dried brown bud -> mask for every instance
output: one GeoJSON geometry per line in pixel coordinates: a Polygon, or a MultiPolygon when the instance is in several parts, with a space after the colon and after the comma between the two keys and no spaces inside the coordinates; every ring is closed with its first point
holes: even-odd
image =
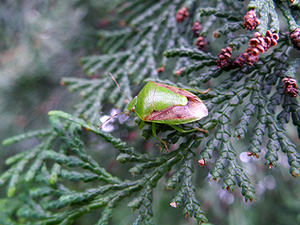
{"type": "Polygon", "coordinates": [[[182,70],[181,69],[177,71],[176,70],[176,74],[179,76],[181,74],[182,70]]]}
{"type": "Polygon", "coordinates": [[[278,34],[274,33],[273,33],[269,30],[267,30],[265,40],[268,46],[267,47],[268,50],[269,48],[274,46],[277,45],[277,41],[279,38],[278,34]]]}
{"type": "Polygon", "coordinates": [[[108,20],[106,19],[101,19],[99,22],[98,27],[100,28],[104,28],[108,26],[108,20]]]}
{"type": "Polygon", "coordinates": [[[238,67],[242,67],[247,61],[248,57],[248,54],[246,53],[242,53],[240,54],[235,58],[231,64],[232,67],[234,68],[238,67]]]}
{"type": "Polygon", "coordinates": [[[249,11],[248,11],[244,17],[244,19],[243,26],[246,28],[244,29],[250,30],[252,31],[260,22],[258,18],[257,18],[254,10],[252,9],[249,11]]]}
{"type": "Polygon", "coordinates": [[[266,37],[273,37],[273,33],[269,30],[267,30],[266,35],[266,37]]]}
{"type": "Polygon", "coordinates": [[[250,150],[247,154],[249,157],[254,156],[257,158],[259,158],[258,154],[256,153],[252,153],[250,150]]]}
{"type": "Polygon", "coordinates": [[[295,172],[292,172],[292,176],[296,178],[297,176],[298,178],[300,174],[295,172]]]}
{"type": "Polygon", "coordinates": [[[249,45],[250,47],[254,47],[258,45],[260,42],[258,38],[252,38],[251,40],[250,38],[249,45]]]}
{"type": "Polygon", "coordinates": [[[295,29],[291,32],[289,36],[291,40],[292,39],[295,38],[299,36],[299,33],[300,29],[298,28],[295,29]]]}
{"type": "Polygon", "coordinates": [[[271,169],[273,165],[272,163],[269,163],[269,169],[271,169]]]}
{"type": "Polygon", "coordinates": [[[250,55],[256,56],[260,55],[258,54],[265,51],[260,47],[260,49],[258,48],[249,48],[249,51],[247,51],[248,48],[244,51],[252,54],[250,55]]]}
{"type": "Polygon", "coordinates": [[[189,15],[187,7],[184,7],[182,8],[177,11],[176,17],[176,21],[179,22],[185,21],[183,20],[189,16],[189,15]]]}
{"type": "Polygon", "coordinates": [[[268,49],[271,47],[272,43],[272,39],[269,37],[265,37],[265,39],[266,45],[268,49]]]}
{"type": "Polygon", "coordinates": [[[252,65],[258,61],[259,57],[258,55],[250,54],[249,55],[247,61],[248,64],[251,65],[252,65]]]}
{"type": "Polygon", "coordinates": [[[265,52],[265,48],[263,46],[259,45],[258,46],[257,45],[255,49],[254,47],[252,52],[256,55],[258,55],[258,52],[263,53],[265,52]],[[254,50],[256,49],[259,51],[254,50]]]}
{"type": "Polygon", "coordinates": [[[285,94],[289,95],[291,97],[297,97],[298,91],[297,82],[296,80],[292,78],[286,77],[287,78],[283,78],[282,81],[284,84],[285,94]]]}
{"type": "Polygon", "coordinates": [[[272,40],[271,38],[271,46],[270,47],[276,46],[277,44],[277,40],[273,38],[272,40]]]}
{"type": "Polygon", "coordinates": [[[198,37],[202,28],[202,25],[198,22],[197,21],[193,24],[192,29],[193,32],[195,37],[198,37]]]}
{"type": "Polygon", "coordinates": [[[171,206],[174,208],[177,208],[177,203],[175,202],[171,202],[170,205],[171,206]]]}
{"type": "Polygon", "coordinates": [[[254,35],[255,38],[260,37],[262,36],[260,32],[255,32],[254,35]]]}
{"type": "Polygon", "coordinates": [[[198,162],[201,167],[205,166],[205,160],[204,159],[200,159],[199,161],[198,159],[198,162]]]}
{"type": "Polygon", "coordinates": [[[123,27],[127,25],[126,24],[125,20],[121,20],[119,23],[119,25],[123,27]]]}
{"type": "Polygon", "coordinates": [[[220,34],[216,31],[214,31],[213,34],[215,38],[219,38],[220,36],[220,34]]]}
{"type": "Polygon", "coordinates": [[[162,67],[157,68],[157,72],[159,73],[164,71],[164,66],[160,66],[162,67]]]}
{"type": "Polygon", "coordinates": [[[196,42],[194,44],[196,45],[198,49],[204,51],[205,49],[206,44],[207,46],[207,42],[203,40],[205,39],[202,37],[198,37],[196,42]]]}

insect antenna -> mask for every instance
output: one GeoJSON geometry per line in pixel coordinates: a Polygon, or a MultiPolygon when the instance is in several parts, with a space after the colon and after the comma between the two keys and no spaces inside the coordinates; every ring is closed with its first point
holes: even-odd
{"type": "Polygon", "coordinates": [[[117,86],[125,97],[130,101],[131,101],[126,95],[123,91],[122,89],[117,82],[111,73],[109,73],[109,74],[114,81],[117,86]]]}
{"type": "Polygon", "coordinates": [[[98,128],[99,129],[101,129],[103,125],[107,123],[108,121],[117,116],[123,114],[128,113],[125,111],[118,113],[110,117],[101,124],[98,128]]]}
{"type": "MultiPolygon", "coordinates": [[[[98,128],[99,129],[101,129],[103,125],[113,118],[121,114],[129,114],[127,109],[126,111],[125,109],[125,111],[118,113],[110,117],[101,124],[98,128]]],[[[131,101],[126,95],[122,89],[119,85],[116,80],[110,72],[109,74],[114,81],[117,86],[125,97],[130,101],[131,101]]]]}

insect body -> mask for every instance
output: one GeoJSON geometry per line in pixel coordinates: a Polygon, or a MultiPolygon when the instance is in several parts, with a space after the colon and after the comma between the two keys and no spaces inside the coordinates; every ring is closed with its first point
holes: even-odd
{"type": "MultiPolygon", "coordinates": [[[[207,108],[200,98],[190,92],[180,88],[151,81],[150,80],[142,89],[139,93],[129,104],[127,109],[124,113],[129,114],[130,111],[135,112],[142,121],[139,128],[142,128],[145,122],[152,122],[152,132],[154,137],[162,143],[163,143],[167,151],[169,151],[166,142],[157,137],[155,123],[167,124],[178,131],[184,133],[195,131],[201,131],[206,133],[207,131],[197,127],[189,130],[184,130],[176,126],[175,125],[193,122],[199,120],[208,115],[208,111],[207,108]]],[[[127,98],[113,76],[110,74],[112,78],[125,96],[127,98]]],[[[101,127],[106,122],[114,116],[112,116],[100,126],[101,127]]]]}
{"type": "Polygon", "coordinates": [[[150,81],[144,87],[134,99],[130,102],[128,106],[128,110],[134,111],[141,120],[148,122],[161,123],[171,125],[183,124],[199,120],[208,115],[208,111],[204,103],[195,95],[185,90],[176,87],[163,84],[157,83],[150,81]]]}
{"type": "Polygon", "coordinates": [[[198,130],[203,132],[207,132],[207,131],[196,128],[189,130],[183,130],[175,125],[188,123],[193,122],[199,120],[208,115],[208,111],[207,108],[200,98],[190,92],[183,89],[171,86],[150,81],[144,87],[134,99],[130,102],[128,106],[128,110],[134,111],[142,121],[142,127],[145,122],[152,122],[152,128],[153,136],[158,140],[163,143],[167,151],[169,151],[167,147],[166,142],[160,139],[156,136],[156,132],[155,123],[160,123],[169,125],[175,129],[183,133],[190,132],[198,130]]]}

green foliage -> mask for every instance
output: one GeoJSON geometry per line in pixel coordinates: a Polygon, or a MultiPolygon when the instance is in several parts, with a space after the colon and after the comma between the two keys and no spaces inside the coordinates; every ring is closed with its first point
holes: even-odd
{"type": "MultiPolygon", "coordinates": [[[[198,224],[209,222],[200,202],[208,196],[202,196],[200,201],[198,188],[206,186],[197,180],[200,178],[219,182],[224,191],[235,191],[234,195],[238,200],[242,195],[246,203],[258,199],[255,190],[262,178],[251,174],[240,156],[245,152],[248,156],[265,157],[266,168],[275,168],[283,165],[279,158],[286,155],[290,174],[295,177],[300,176],[300,156],[296,146],[299,142],[294,134],[296,129],[300,138],[300,113],[298,99],[286,95],[282,77],[297,78],[297,69],[299,65],[299,55],[294,54],[285,31],[280,31],[278,10],[282,11],[287,20],[289,32],[297,28],[298,12],[293,9],[299,5],[295,0],[293,8],[281,1],[251,1],[247,9],[254,9],[261,23],[255,28],[264,36],[267,30],[280,34],[277,46],[270,49],[268,53],[260,54],[258,62],[238,68],[217,68],[218,53],[222,47],[231,46],[234,51],[242,50],[255,32],[243,32],[242,19],[246,11],[241,2],[233,1],[218,1],[166,0],[148,1],[132,0],[118,3],[116,18],[122,18],[117,28],[98,32],[100,40],[98,44],[101,55],[86,56],[81,58],[80,62],[84,70],[91,78],[64,77],[61,82],[72,92],[79,91],[83,100],[76,104],[76,108],[72,114],[61,111],[49,111],[50,124],[49,128],[26,132],[4,140],[3,144],[8,145],[32,139],[40,140],[36,145],[6,159],[7,170],[0,175],[0,185],[7,184],[7,196],[17,203],[1,213],[0,224],[73,224],[86,214],[101,209],[101,213],[93,224],[108,224],[113,221],[119,206],[128,199],[128,205],[132,211],[139,211],[128,223],[139,224],[154,224],[157,219],[154,212],[155,192],[163,183],[168,190],[175,189],[168,202],[188,217],[194,217],[198,224]],[[150,126],[142,131],[142,135],[146,140],[138,135],[132,141],[129,134],[136,135],[138,126],[130,120],[116,122],[111,134],[98,128],[100,115],[111,114],[109,109],[113,106],[119,109],[126,109],[125,98],[108,74],[112,73],[127,96],[135,96],[142,87],[141,82],[151,80],[183,88],[189,88],[195,91],[210,88],[207,94],[198,94],[209,110],[209,115],[200,121],[179,126],[184,129],[198,127],[208,130],[208,135],[198,132],[182,134],[164,124],[157,124],[156,128],[172,151],[165,154],[163,146],[154,146],[150,126]],[[203,27],[200,34],[210,40],[206,51],[197,50],[193,43],[195,38],[191,28],[195,21],[200,21],[203,27]],[[111,154],[122,165],[120,171],[129,171],[132,176],[125,175],[110,168],[108,160],[111,154]],[[189,15],[182,23],[175,21],[177,10],[184,6],[188,8],[189,15]],[[16,215],[16,220],[10,219],[11,215],[16,215]],[[161,73],[158,69],[163,67],[165,71],[161,73]],[[194,162],[199,159],[201,167],[194,162]],[[212,37],[212,32],[218,39],[212,37]]],[[[3,199],[0,204],[7,205],[7,200],[3,199]]]]}

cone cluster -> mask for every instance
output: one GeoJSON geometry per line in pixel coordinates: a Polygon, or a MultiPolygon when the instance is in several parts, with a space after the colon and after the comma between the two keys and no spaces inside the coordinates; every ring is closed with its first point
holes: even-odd
{"type": "Polygon", "coordinates": [[[221,48],[221,53],[218,54],[219,58],[217,61],[218,65],[218,68],[220,68],[224,67],[228,65],[228,61],[232,56],[232,49],[231,47],[227,47],[222,49],[221,48]]]}
{"type": "Polygon", "coordinates": [[[187,7],[182,7],[182,8],[178,10],[176,16],[176,20],[177,22],[181,22],[185,20],[184,19],[188,17],[189,15],[187,7]]]}
{"type": "Polygon", "coordinates": [[[297,82],[296,80],[292,78],[286,77],[287,78],[283,78],[282,81],[284,84],[285,94],[289,95],[291,97],[297,97],[298,91],[297,82]]]}
{"type": "Polygon", "coordinates": [[[258,18],[257,19],[256,14],[254,10],[252,9],[249,11],[248,11],[244,17],[243,27],[244,25],[245,29],[250,30],[252,31],[260,22],[258,18]]]}
{"type": "Polygon", "coordinates": [[[200,37],[198,37],[196,42],[194,43],[197,47],[198,49],[204,51],[205,49],[205,45],[206,47],[207,43],[202,36],[200,37]]]}
{"type": "Polygon", "coordinates": [[[300,50],[300,28],[297,28],[295,29],[291,32],[289,36],[291,40],[291,42],[297,50],[300,50]]]}
{"type": "Polygon", "coordinates": [[[192,30],[194,34],[195,37],[198,37],[202,28],[202,25],[198,22],[197,21],[195,22],[194,23],[192,27],[192,30]]]}
{"type": "Polygon", "coordinates": [[[258,32],[255,32],[254,36],[249,42],[249,46],[245,51],[245,52],[240,54],[236,57],[232,63],[233,68],[234,67],[240,67],[244,64],[246,63],[250,65],[253,65],[253,63],[257,62],[259,57],[259,53],[263,53],[268,50],[269,50],[269,48],[274,46],[277,44],[278,36],[276,33],[273,33],[269,30],[268,30],[265,37],[261,37],[263,36],[258,32]]]}

